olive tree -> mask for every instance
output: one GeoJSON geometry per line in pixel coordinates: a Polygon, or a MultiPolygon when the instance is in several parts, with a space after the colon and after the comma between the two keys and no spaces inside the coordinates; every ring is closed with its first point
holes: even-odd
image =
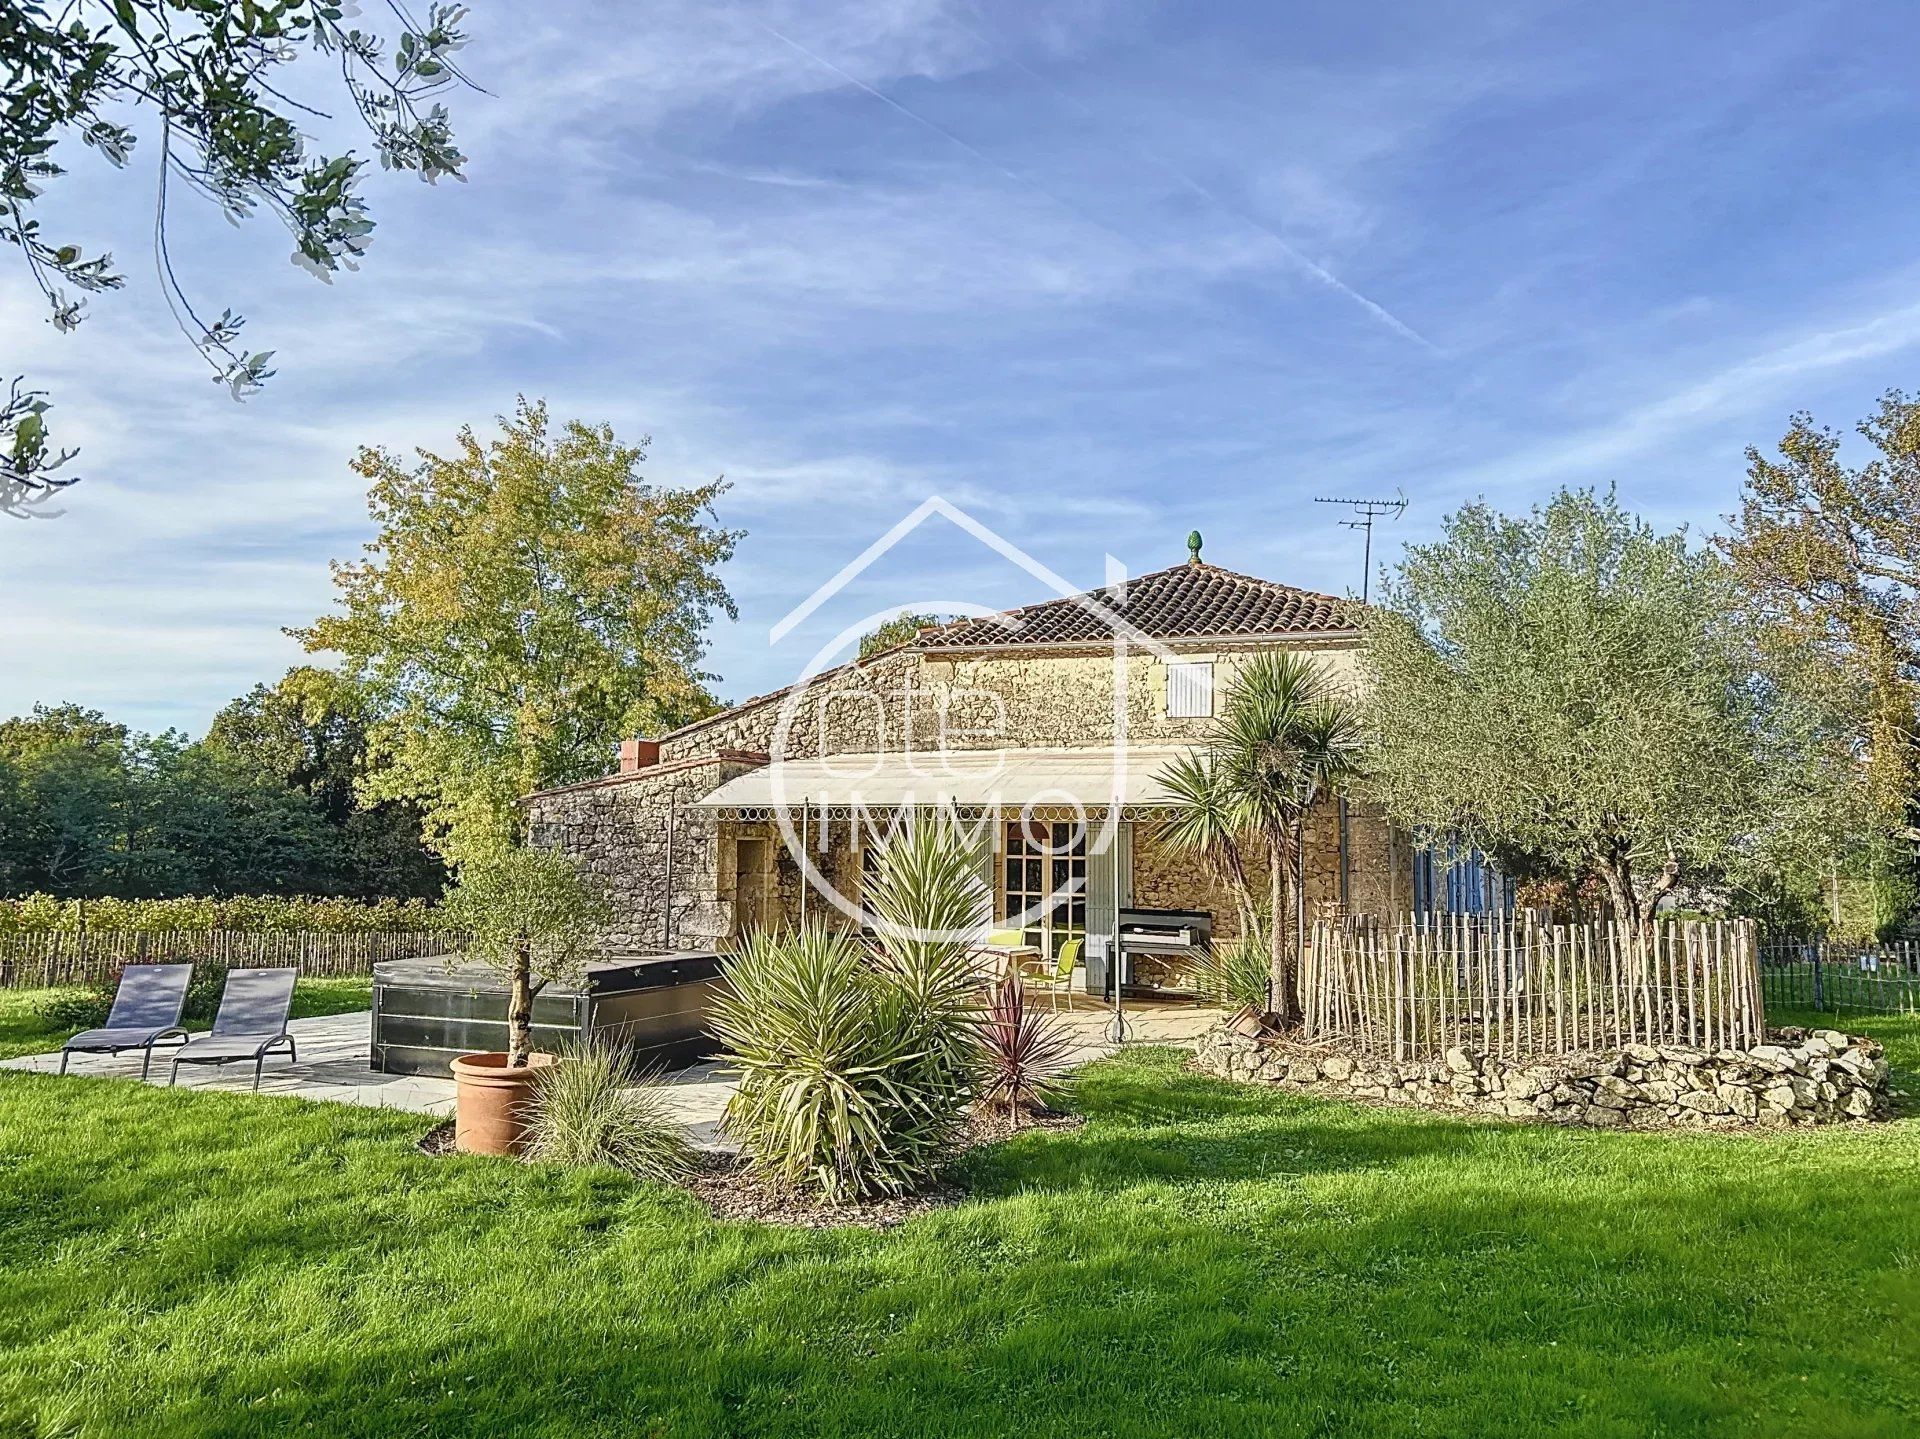
{"type": "MultiPolygon", "coordinates": [[[[396,4],[362,25],[354,5],[318,0],[16,0],[0,8],[0,245],[15,246],[56,330],[67,333],[82,322],[88,298],[120,288],[126,275],[112,255],[43,228],[38,206],[44,192],[64,175],[70,148],[123,169],[145,154],[148,176],[129,179],[127,191],[153,207],[153,271],[175,321],[235,399],[245,398],[271,376],[271,351],[250,351],[241,343],[242,319],[231,311],[203,312],[178,280],[169,221],[173,196],[185,192],[210,202],[235,224],[262,210],[283,224],[293,240],[292,262],[324,281],[359,264],[375,227],[360,190],[370,161],[316,139],[333,117],[292,95],[304,70],[332,71],[354,126],[370,138],[381,167],[433,182],[465,166],[439,93],[467,81],[453,56],[464,44],[465,6],[433,2],[418,19],[396,4]]],[[[74,454],[53,444],[47,426],[48,397],[16,376],[0,399],[0,505],[21,509],[73,480],[55,474],[74,454]]]]}
{"type": "Polygon", "coordinates": [[[531,1016],[534,999],[548,983],[577,979],[610,921],[612,913],[604,897],[572,858],[555,851],[514,848],[468,864],[446,899],[442,914],[449,928],[465,936],[460,954],[487,965],[508,981],[509,1067],[525,1067],[531,1050],[531,1016]]]}
{"type": "Polygon", "coordinates": [[[1527,515],[1508,516],[1476,502],[1451,515],[1435,543],[1410,547],[1363,623],[1369,753],[1365,786],[1397,821],[1421,831],[1456,835],[1482,848],[1534,854],[1567,874],[1599,877],[1618,923],[1648,925],[1662,896],[1745,856],[1774,853],[1816,810],[1812,794],[1828,782],[1814,727],[1791,687],[1764,673],[1736,612],[1726,568],[1711,551],[1689,545],[1685,531],[1661,533],[1621,508],[1612,493],[1564,489],[1527,515]]]}

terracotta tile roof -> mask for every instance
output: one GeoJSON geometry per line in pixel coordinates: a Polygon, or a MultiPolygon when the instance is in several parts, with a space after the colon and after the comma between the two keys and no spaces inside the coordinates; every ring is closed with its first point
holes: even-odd
{"type": "Polygon", "coordinates": [[[1325,634],[1351,629],[1353,602],[1253,577],[1205,563],[1188,563],[1129,579],[1124,586],[1124,600],[1117,590],[1094,590],[1081,597],[1056,599],[1005,612],[1016,626],[992,618],[968,617],[920,633],[914,644],[928,650],[1038,644],[1107,643],[1112,633],[1111,621],[1083,601],[1090,598],[1114,612],[1147,638],[1162,640],[1325,634]]]}

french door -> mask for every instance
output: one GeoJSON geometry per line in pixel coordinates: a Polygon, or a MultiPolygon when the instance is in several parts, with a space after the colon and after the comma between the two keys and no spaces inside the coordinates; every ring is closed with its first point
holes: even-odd
{"type": "Polygon", "coordinates": [[[1020,924],[1024,942],[1055,958],[1066,940],[1085,936],[1087,921],[1087,863],[1085,827],[1079,824],[1020,820],[1006,825],[1001,916],[1008,925],[1020,924]]]}

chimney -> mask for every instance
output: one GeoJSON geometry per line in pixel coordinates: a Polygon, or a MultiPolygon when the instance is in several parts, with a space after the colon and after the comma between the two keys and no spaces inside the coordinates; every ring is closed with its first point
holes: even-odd
{"type": "Polygon", "coordinates": [[[619,773],[623,775],[635,773],[658,763],[660,743],[656,740],[641,738],[622,740],[619,747],[619,773]]]}

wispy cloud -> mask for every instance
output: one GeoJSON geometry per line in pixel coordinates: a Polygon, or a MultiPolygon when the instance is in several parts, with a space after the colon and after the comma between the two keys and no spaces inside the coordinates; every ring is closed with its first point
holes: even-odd
{"type": "MultiPolygon", "coordinates": [[[[80,164],[48,196],[76,241],[121,252],[135,278],[73,336],[54,336],[16,275],[0,266],[0,373],[18,367],[55,390],[58,433],[83,445],[86,475],[58,521],[0,524],[0,713],[71,696],[154,722],[193,722],[298,656],[278,627],[310,620],[331,598],[326,565],[368,538],[356,447],[446,449],[462,422],[483,428],[522,391],[654,441],[645,476],[663,484],[731,476],[723,519],[750,531],[729,574],[744,617],[718,632],[712,662],[736,695],[782,682],[766,627],[907,509],[936,493],[989,520],[1061,574],[1097,580],[1108,551],[1140,570],[1175,561],[1195,526],[1216,560],[1333,591],[1357,582],[1358,552],[1311,496],[1406,487],[1416,505],[1388,539],[1420,537],[1456,499],[1480,491],[1520,505],[1554,482],[1619,478],[1661,516],[1707,523],[1732,506],[1743,442],[1766,439],[1801,404],[1847,422],[1913,365],[1920,315],[1904,167],[1920,149],[1920,97],[1886,80],[1883,57],[1912,48],[1912,13],[1889,0],[1847,6],[1847,26],[1720,3],[1671,15],[1581,6],[1306,8],[1088,0],[1037,7],[1000,0],[661,0],[633,13],[560,0],[540,7],[479,7],[468,57],[493,96],[455,101],[472,183],[436,189],[375,177],[376,241],[363,271],[325,289],[287,264],[285,236],[182,206],[176,248],[195,296],[246,312],[254,345],[278,350],[279,377],[244,407],[223,398],[143,281],[144,216],[115,173],[80,164]]],[[[961,592],[996,606],[1033,598],[1014,576],[930,538],[854,598],[864,605],[961,592]]]]}

